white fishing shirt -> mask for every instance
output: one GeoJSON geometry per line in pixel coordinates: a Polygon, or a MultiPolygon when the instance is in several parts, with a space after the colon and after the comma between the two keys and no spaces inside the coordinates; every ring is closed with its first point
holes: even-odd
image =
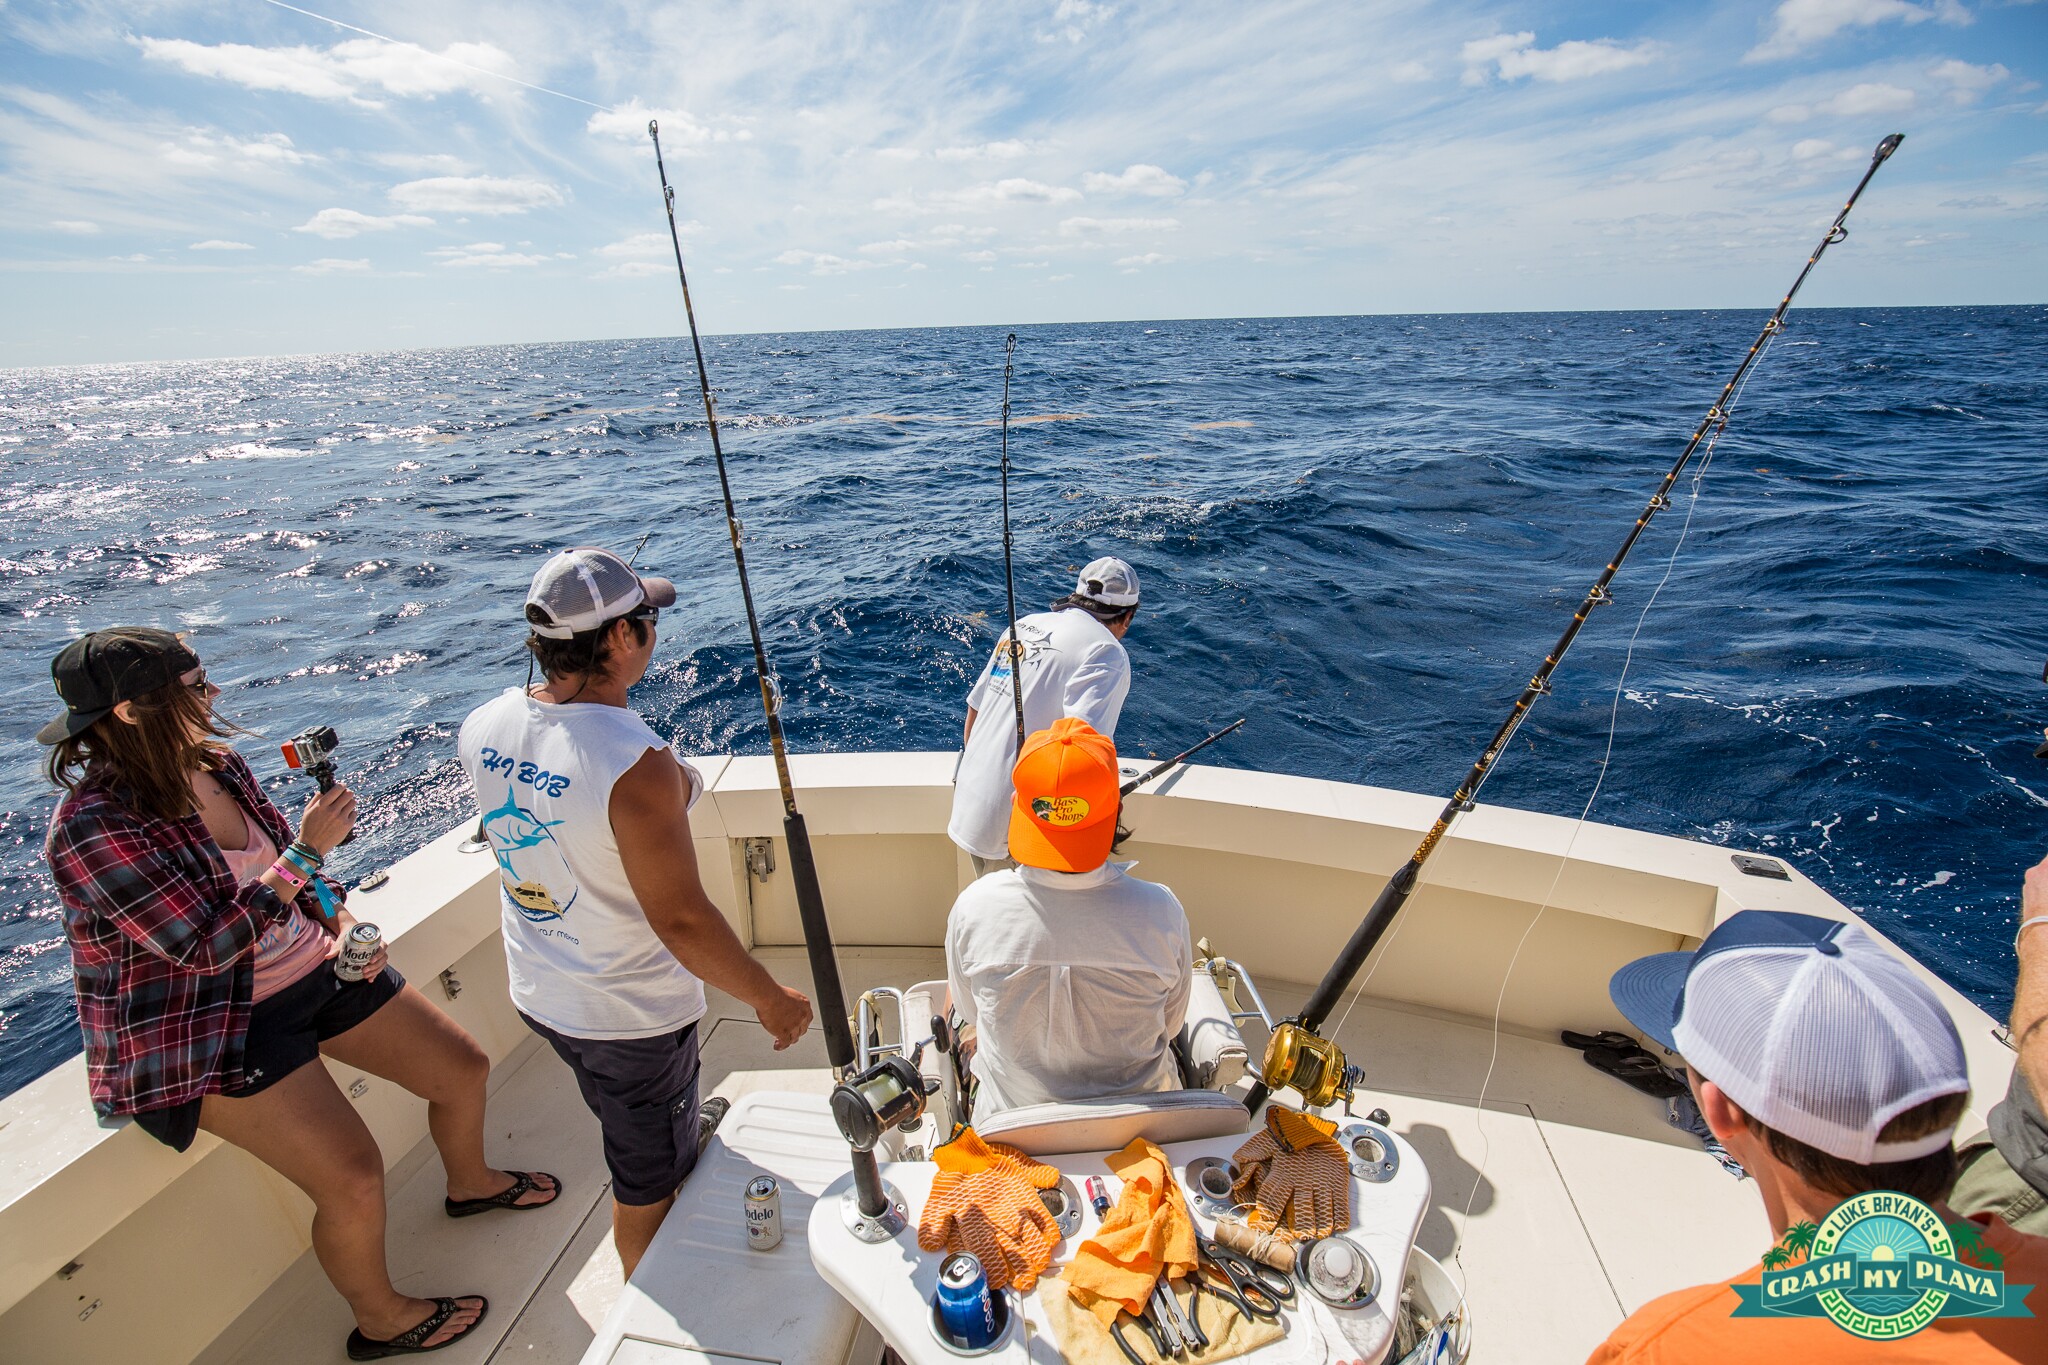
{"type": "Polygon", "coordinates": [[[971,1070],[980,1083],[975,1118],[1031,1104],[1136,1094],[1181,1088],[1170,1046],[1186,1021],[1193,956],[1185,912],[1169,888],[1128,876],[1129,863],[1110,863],[1092,872],[1070,875],[1026,866],[989,873],[962,891],[949,916],[945,945],[952,1010],[979,1031],[971,1070]]]}
{"type": "MultiPolygon", "coordinates": [[[[1112,741],[1131,678],[1128,656],[1120,640],[1085,610],[1068,609],[1025,616],[1016,623],[1023,648],[1024,710],[1026,736],[1044,730],[1063,717],[1079,718],[1112,741]]],[[[1016,717],[1006,630],[966,700],[978,715],[959,764],[948,834],[956,845],[985,860],[1008,858],[1008,827],[1014,791],[1011,774],[1017,759],[1016,717]]]]}
{"type": "MultiPolygon", "coordinates": [[[[513,687],[470,714],[459,733],[458,752],[484,813],[484,830],[499,866],[503,933],[513,1002],[521,1011],[560,1034],[589,1039],[641,1039],[679,1030],[707,1012],[703,985],[655,934],[627,879],[609,817],[613,785],[649,751],[670,748],[639,716],[626,708],[591,703],[549,704],[513,687]]],[[[678,756],[694,803],[704,786],[696,769],[678,756]]]]}

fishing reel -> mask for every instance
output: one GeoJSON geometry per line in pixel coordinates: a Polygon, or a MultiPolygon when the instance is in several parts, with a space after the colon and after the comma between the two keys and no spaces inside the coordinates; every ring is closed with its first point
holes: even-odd
{"type": "Polygon", "coordinates": [[[915,1124],[923,1115],[928,1097],[939,1089],[939,1082],[921,1076],[914,1056],[889,1055],[868,1069],[834,1086],[829,1103],[839,1132],[856,1152],[872,1152],[888,1130],[915,1124]]]}
{"type": "Polygon", "coordinates": [[[1261,1081],[1270,1090],[1292,1087],[1299,1092],[1306,1107],[1319,1108],[1341,1100],[1348,1116],[1356,1088],[1364,1080],[1363,1068],[1347,1065],[1343,1051],[1332,1041],[1324,1038],[1296,1019],[1273,1026],[1261,1065],[1261,1081]]]}

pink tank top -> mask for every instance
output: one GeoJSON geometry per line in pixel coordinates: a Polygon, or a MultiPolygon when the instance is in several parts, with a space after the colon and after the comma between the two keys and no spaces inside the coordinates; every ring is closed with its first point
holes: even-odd
{"type": "MultiPolygon", "coordinates": [[[[271,997],[317,968],[326,959],[327,939],[295,905],[290,914],[268,926],[256,942],[254,961],[255,977],[253,1001],[259,1002],[271,997]]],[[[244,807],[243,814],[248,833],[246,846],[239,850],[221,849],[230,871],[241,886],[255,881],[278,860],[278,848],[244,807]]]]}

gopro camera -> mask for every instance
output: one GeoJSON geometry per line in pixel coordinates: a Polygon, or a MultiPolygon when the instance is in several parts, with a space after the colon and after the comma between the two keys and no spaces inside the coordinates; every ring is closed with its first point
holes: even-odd
{"type": "Polygon", "coordinates": [[[324,793],[335,785],[332,755],[339,746],[338,736],[333,727],[308,727],[280,746],[288,767],[310,773],[324,793]]]}

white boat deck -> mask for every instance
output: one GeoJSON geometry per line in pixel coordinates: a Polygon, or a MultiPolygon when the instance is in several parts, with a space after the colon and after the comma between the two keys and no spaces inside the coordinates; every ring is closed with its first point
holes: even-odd
{"type": "MultiPolygon", "coordinates": [[[[1665,1124],[1660,1104],[1585,1066],[1577,1053],[1554,1041],[1503,1031],[1482,1118],[1476,1106],[1495,1038],[1487,1023],[1362,1002],[1347,1019],[1338,1040],[1371,1077],[1358,1111],[1381,1105],[1429,1163],[1435,1192],[1418,1241],[1468,1284],[1478,1359],[1578,1363],[1622,1316],[1658,1293],[1742,1270],[1769,1242],[1755,1188],[1732,1178],[1690,1138],[1665,1124]]],[[[565,1196],[547,1211],[450,1221],[441,1214],[440,1167],[430,1156],[392,1196],[391,1260],[401,1287],[416,1294],[482,1292],[492,1299],[490,1318],[474,1338],[438,1355],[449,1364],[579,1361],[620,1288],[619,1266],[609,1238],[609,1200],[597,1131],[564,1067],[544,1048],[524,1049],[501,1067],[491,1109],[494,1160],[554,1171],[565,1180],[565,1196]]],[[[211,1365],[342,1361],[349,1317],[307,1253],[201,1358],[211,1365]]],[[[703,1054],[705,1092],[736,1097],[752,1089],[827,1090],[822,1034],[777,1055],[746,1009],[714,990],[703,1054]]],[[[902,984],[943,975],[941,953],[917,949],[843,949],[848,998],[873,985],[902,984]]],[[[800,949],[763,949],[756,954],[782,980],[805,987],[809,975],[800,949]]],[[[1304,986],[1262,981],[1261,990],[1276,1013],[1293,1009],[1306,994],[1304,986]]]]}

